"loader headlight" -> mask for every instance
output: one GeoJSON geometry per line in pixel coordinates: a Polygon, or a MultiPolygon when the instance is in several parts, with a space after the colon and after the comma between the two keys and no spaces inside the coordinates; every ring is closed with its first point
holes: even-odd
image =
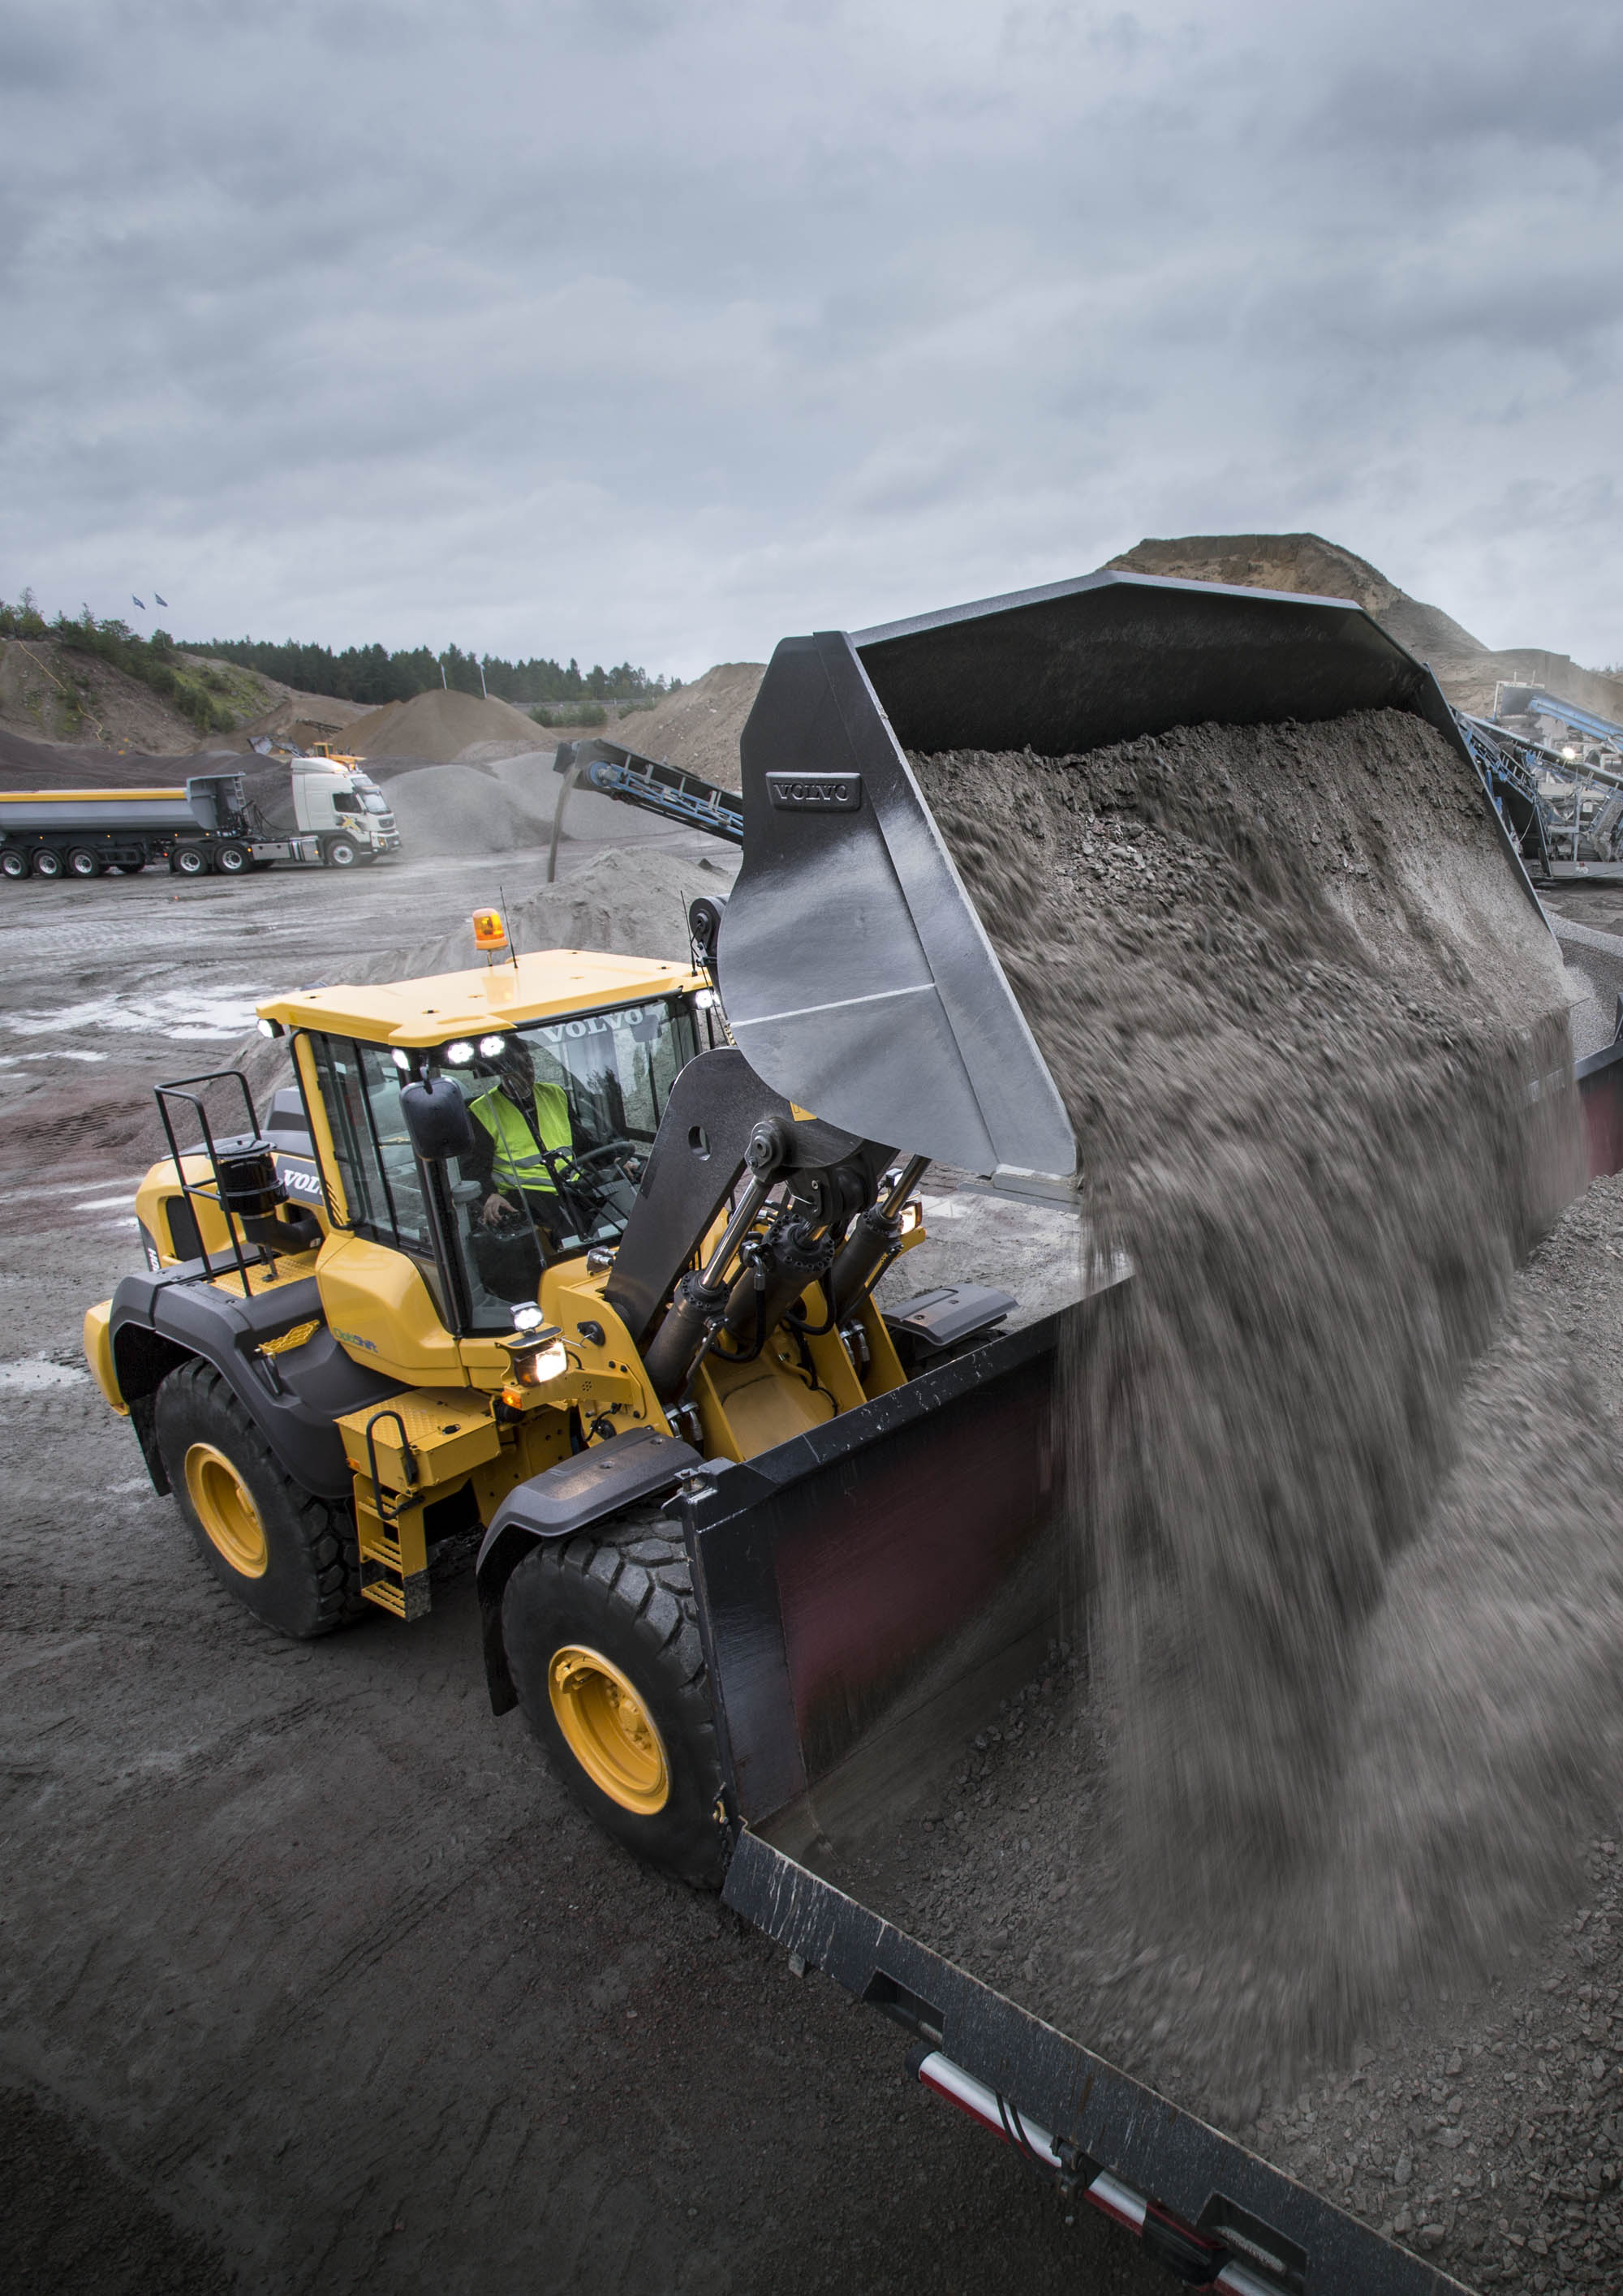
{"type": "Polygon", "coordinates": [[[477,1050],[482,1059],[492,1060],[500,1056],[507,1047],[507,1040],[503,1035],[492,1034],[482,1037],[478,1042],[477,1050]]]}
{"type": "Polygon", "coordinates": [[[258,1032],[263,1037],[272,1039],[279,1038],[284,1035],[285,1031],[283,1024],[276,1021],[267,1017],[260,1017],[257,1022],[258,1032]]]}
{"type": "Polygon", "coordinates": [[[563,1375],[568,1369],[568,1359],[561,1329],[540,1324],[520,1328],[514,1338],[500,1342],[510,1358],[509,1385],[522,1389],[540,1387],[563,1375]]]}
{"type": "Polygon", "coordinates": [[[392,1059],[395,1065],[402,1071],[409,1072],[411,1066],[409,1056],[403,1051],[395,1047],[392,1052],[392,1059]]]}
{"type": "Polygon", "coordinates": [[[468,1065],[475,1057],[474,1046],[470,1041],[457,1040],[446,1047],[444,1058],[448,1064],[459,1067],[468,1065]]]}

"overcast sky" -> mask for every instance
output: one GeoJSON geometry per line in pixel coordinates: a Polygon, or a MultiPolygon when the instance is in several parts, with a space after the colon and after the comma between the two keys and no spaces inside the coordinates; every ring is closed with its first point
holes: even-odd
{"type": "Polygon", "coordinates": [[[176,634],[420,643],[618,660],[690,676],[719,658],[762,657],[787,631],[867,623],[1088,570],[1143,535],[1310,529],[1341,542],[1495,645],[1546,644],[1597,665],[1622,660],[1623,13],[1602,2],[1211,0],[1118,8],[987,0],[78,0],[0,4],[0,594],[111,615],[161,590],[176,634]]]}

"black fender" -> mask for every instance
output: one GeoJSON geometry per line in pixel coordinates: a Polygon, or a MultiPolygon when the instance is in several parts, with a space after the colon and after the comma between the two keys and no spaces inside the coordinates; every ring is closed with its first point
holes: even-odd
{"type": "Polygon", "coordinates": [[[515,1487],[498,1508],[480,1547],[475,1570],[488,1688],[496,1715],[511,1710],[518,1703],[506,1655],[501,1620],[503,1595],[513,1571],[538,1542],[564,1538],[673,1488],[681,1474],[703,1466],[702,1456],[688,1443],[643,1426],[559,1462],[515,1487]]]}
{"type": "Polygon", "coordinates": [[[299,1488],[328,1500],[348,1500],[353,1482],[334,1420],[339,1414],[401,1392],[401,1383],[352,1362],[325,1325],[317,1280],[313,1276],[243,1297],[239,1288],[226,1289],[206,1279],[235,1268],[232,1256],[223,1254],[158,1273],[127,1275],[116,1289],[111,1307],[110,1338],[118,1387],[129,1409],[155,1488],[169,1489],[153,1435],[153,1398],[164,1376],[192,1357],[204,1358],[220,1373],[259,1428],[284,1470],[299,1488]],[[318,1327],[301,1345],[268,1355],[265,1345],[312,1321],[318,1327]]]}

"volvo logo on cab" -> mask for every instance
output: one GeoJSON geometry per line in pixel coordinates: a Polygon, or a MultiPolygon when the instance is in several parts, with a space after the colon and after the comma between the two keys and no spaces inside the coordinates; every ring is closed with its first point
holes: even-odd
{"type": "Polygon", "coordinates": [[[766,778],[770,803],[778,809],[817,811],[854,811],[861,806],[862,791],[861,775],[853,772],[802,775],[782,772],[768,772],[766,778]]]}

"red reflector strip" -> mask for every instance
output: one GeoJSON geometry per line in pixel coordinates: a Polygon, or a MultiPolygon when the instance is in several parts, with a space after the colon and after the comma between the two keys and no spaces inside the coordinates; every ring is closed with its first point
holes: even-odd
{"type": "MultiPolygon", "coordinates": [[[[1024,2144],[1041,2164],[1059,2170],[1064,2167],[1052,2135],[937,2050],[924,2057],[917,2068],[919,2081],[1005,2141],[1024,2144]]],[[[1100,2172],[1085,2189],[1083,2197],[1108,2218],[1141,2237],[1152,2212],[1194,2246],[1210,2249],[1215,2262],[1222,2250],[1161,2210],[1153,2211],[1145,2199],[1107,2172],[1100,2172]]],[[[1236,2261],[1225,2262],[1207,2284],[1229,2296],[1280,2296],[1277,2289],[1236,2261]]]]}
{"type": "Polygon", "coordinates": [[[957,2105],[1005,2141],[1024,2144],[1043,2166],[1058,2170],[1063,2166],[1052,2136],[987,2086],[974,2079],[940,2052],[933,2052],[919,2063],[918,2077],[922,2083],[957,2105]]]}

